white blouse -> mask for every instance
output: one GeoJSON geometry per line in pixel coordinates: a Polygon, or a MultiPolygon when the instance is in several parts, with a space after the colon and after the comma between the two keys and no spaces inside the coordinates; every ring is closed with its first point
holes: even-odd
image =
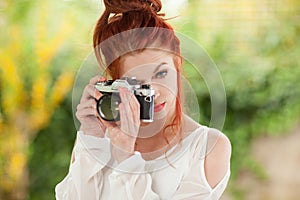
{"type": "Polygon", "coordinates": [[[69,173],[55,188],[56,195],[56,199],[62,200],[73,200],[77,199],[88,200],[150,200],[154,199],[167,200],[177,200],[181,199],[196,200],[215,200],[219,199],[225,189],[229,179],[230,173],[230,166],[226,174],[216,187],[211,188],[206,179],[204,168],[204,164],[209,127],[201,126],[195,130],[188,136],[182,140],[181,144],[177,144],[164,155],[149,161],[144,160],[138,151],[132,156],[118,164],[111,159],[110,148],[110,141],[108,137],[98,138],[92,136],[86,135],[82,132],[77,132],[77,141],[73,151],[75,161],[70,164],[69,173]]]}

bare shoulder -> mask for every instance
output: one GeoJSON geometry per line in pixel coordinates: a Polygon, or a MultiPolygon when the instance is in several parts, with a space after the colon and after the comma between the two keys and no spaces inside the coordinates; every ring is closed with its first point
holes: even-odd
{"type": "Polygon", "coordinates": [[[208,132],[207,150],[206,152],[205,163],[204,168],[205,166],[205,172],[206,178],[210,186],[213,188],[221,181],[226,174],[230,165],[229,166],[231,154],[231,144],[227,136],[220,131],[216,129],[210,128],[208,132]]]}

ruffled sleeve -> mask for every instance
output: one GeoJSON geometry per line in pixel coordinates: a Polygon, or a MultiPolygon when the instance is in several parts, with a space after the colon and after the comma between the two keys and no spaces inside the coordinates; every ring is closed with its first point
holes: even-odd
{"type": "Polygon", "coordinates": [[[75,147],[74,145],[73,154],[75,160],[70,166],[69,171],[66,177],[57,185],[55,189],[56,195],[56,199],[99,199],[99,189],[103,183],[102,175],[101,169],[107,164],[110,159],[110,140],[107,138],[100,138],[92,136],[86,135],[82,132],[79,131],[77,134],[77,141],[75,147]]]}
{"type": "Polygon", "coordinates": [[[194,154],[191,159],[189,168],[181,182],[172,200],[182,200],[186,199],[193,200],[219,200],[224,191],[226,187],[229,180],[230,174],[230,163],[228,163],[228,169],[226,173],[220,182],[212,189],[206,178],[204,167],[204,165],[206,154],[206,150],[208,136],[208,132],[209,128],[203,126],[201,130],[202,132],[204,127],[204,132],[201,133],[199,137],[196,137],[192,145],[191,150],[194,154]]]}
{"type": "Polygon", "coordinates": [[[70,164],[69,172],[65,178],[55,187],[56,199],[71,200],[82,199],[86,200],[107,199],[124,199],[137,200],[146,199],[152,200],[159,199],[158,195],[152,191],[152,178],[149,174],[144,172],[145,165],[145,161],[142,157],[139,152],[135,152],[135,154],[113,167],[105,170],[108,175],[104,173],[104,169],[111,161],[110,140],[107,138],[99,138],[86,135],[81,132],[77,132],[77,142],[73,150],[75,161],[70,164]]]}

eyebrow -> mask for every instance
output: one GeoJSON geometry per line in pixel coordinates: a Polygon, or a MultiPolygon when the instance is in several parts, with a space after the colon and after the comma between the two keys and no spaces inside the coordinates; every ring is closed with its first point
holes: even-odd
{"type": "Polygon", "coordinates": [[[153,72],[154,73],[156,73],[160,68],[162,66],[168,63],[164,62],[163,62],[161,63],[157,66],[153,72]]]}

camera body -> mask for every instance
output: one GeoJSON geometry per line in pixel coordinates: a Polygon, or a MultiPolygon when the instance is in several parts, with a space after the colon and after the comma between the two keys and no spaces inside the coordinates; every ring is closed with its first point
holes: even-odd
{"type": "Polygon", "coordinates": [[[134,94],[138,101],[140,105],[140,117],[141,121],[146,122],[152,122],[154,115],[154,95],[155,91],[151,88],[149,84],[141,84],[137,81],[135,77],[122,77],[121,79],[111,80],[96,83],[95,88],[103,94],[97,103],[97,109],[99,116],[103,119],[107,121],[120,121],[120,116],[118,107],[121,102],[121,97],[120,99],[118,88],[121,87],[125,87],[134,94]]]}

